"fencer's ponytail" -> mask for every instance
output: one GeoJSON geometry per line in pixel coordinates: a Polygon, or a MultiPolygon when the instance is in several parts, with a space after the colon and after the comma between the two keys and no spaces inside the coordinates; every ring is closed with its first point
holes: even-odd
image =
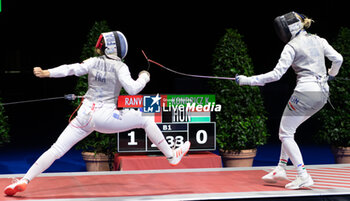
{"type": "Polygon", "coordinates": [[[303,24],[303,27],[306,29],[308,29],[314,21],[315,20],[313,20],[302,14],[296,13],[297,15],[301,20],[303,24]]]}
{"type": "Polygon", "coordinates": [[[104,53],[101,49],[95,48],[96,55],[97,54],[100,56],[104,55],[104,53]]]}
{"type": "Polygon", "coordinates": [[[309,18],[305,17],[303,21],[303,25],[305,29],[306,27],[306,29],[310,27],[311,26],[311,22],[312,23],[315,21],[309,18]]]}

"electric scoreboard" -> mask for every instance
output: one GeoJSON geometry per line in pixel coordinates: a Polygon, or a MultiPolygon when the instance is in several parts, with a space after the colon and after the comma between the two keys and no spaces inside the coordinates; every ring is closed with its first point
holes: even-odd
{"type": "MultiPolygon", "coordinates": [[[[213,120],[215,116],[214,113],[221,110],[221,105],[215,105],[215,95],[158,95],[122,95],[118,97],[118,109],[122,110],[137,109],[142,111],[142,115],[147,116],[147,118],[153,118],[159,128],[163,134],[170,147],[178,147],[186,141],[191,141],[191,146],[190,151],[199,151],[216,150],[216,124],[213,120]]],[[[118,152],[159,152],[158,148],[148,139],[144,129],[135,129],[124,132],[117,133],[117,142],[118,152]]]]}

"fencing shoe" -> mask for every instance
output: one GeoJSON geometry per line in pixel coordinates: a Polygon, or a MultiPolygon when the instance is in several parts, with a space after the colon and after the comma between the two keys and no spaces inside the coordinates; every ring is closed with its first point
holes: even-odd
{"type": "Polygon", "coordinates": [[[262,177],[262,180],[268,183],[276,183],[277,181],[288,180],[288,177],[287,177],[285,169],[283,167],[277,166],[274,170],[262,177]]]}
{"type": "Polygon", "coordinates": [[[14,180],[12,184],[8,186],[4,189],[4,193],[9,196],[13,196],[14,195],[18,192],[21,192],[25,190],[27,186],[28,182],[26,179],[20,179],[22,180],[15,179],[17,180],[14,180]]]}
{"type": "Polygon", "coordinates": [[[288,189],[297,189],[305,187],[309,187],[313,185],[314,183],[314,182],[310,175],[309,174],[305,177],[297,176],[295,180],[287,184],[286,184],[285,188],[288,189]]]}
{"type": "Polygon", "coordinates": [[[170,165],[175,166],[179,163],[184,155],[186,155],[186,154],[189,150],[190,149],[190,145],[191,145],[189,141],[187,141],[178,148],[174,150],[173,151],[173,157],[169,158],[167,158],[170,164],[170,165]]]}

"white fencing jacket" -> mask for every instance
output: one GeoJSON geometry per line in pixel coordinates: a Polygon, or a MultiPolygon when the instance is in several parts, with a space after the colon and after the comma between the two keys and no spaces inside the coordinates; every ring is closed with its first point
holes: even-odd
{"type": "Polygon", "coordinates": [[[302,31],[298,36],[294,38],[287,44],[285,46],[281,54],[279,61],[273,70],[264,74],[252,76],[252,85],[262,86],[266,83],[277,81],[284,75],[291,65],[297,76],[297,82],[296,91],[321,91],[322,89],[313,87],[306,83],[315,82],[319,82],[320,79],[324,79],[327,75],[325,64],[325,57],[332,61],[332,65],[328,72],[332,76],[336,76],[342,63],[343,59],[341,55],[331,46],[330,46],[326,40],[315,35],[309,34],[305,31],[302,31]]]}
{"type": "Polygon", "coordinates": [[[58,67],[49,69],[50,77],[56,78],[69,76],[72,75],[80,76],[88,74],[88,90],[84,97],[88,100],[92,102],[100,102],[109,104],[111,103],[116,104],[117,99],[120,93],[121,88],[123,87],[129,95],[134,95],[140,92],[145,86],[148,81],[149,83],[150,77],[145,73],[140,74],[137,80],[133,80],[130,74],[128,66],[119,60],[115,60],[109,59],[103,55],[99,57],[94,57],[86,60],[82,63],[79,63],[67,65],[62,65],[58,67]]]}

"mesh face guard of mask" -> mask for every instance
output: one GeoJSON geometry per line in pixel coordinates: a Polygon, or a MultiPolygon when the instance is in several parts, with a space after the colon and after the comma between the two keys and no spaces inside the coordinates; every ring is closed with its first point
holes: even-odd
{"type": "MultiPolygon", "coordinates": [[[[287,43],[299,33],[303,29],[303,25],[300,18],[296,15],[298,13],[293,12],[289,12],[289,13],[279,16],[274,19],[274,27],[277,34],[280,39],[285,43],[287,43]]],[[[301,16],[302,18],[302,15],[298,15],[301,16]]]]}

